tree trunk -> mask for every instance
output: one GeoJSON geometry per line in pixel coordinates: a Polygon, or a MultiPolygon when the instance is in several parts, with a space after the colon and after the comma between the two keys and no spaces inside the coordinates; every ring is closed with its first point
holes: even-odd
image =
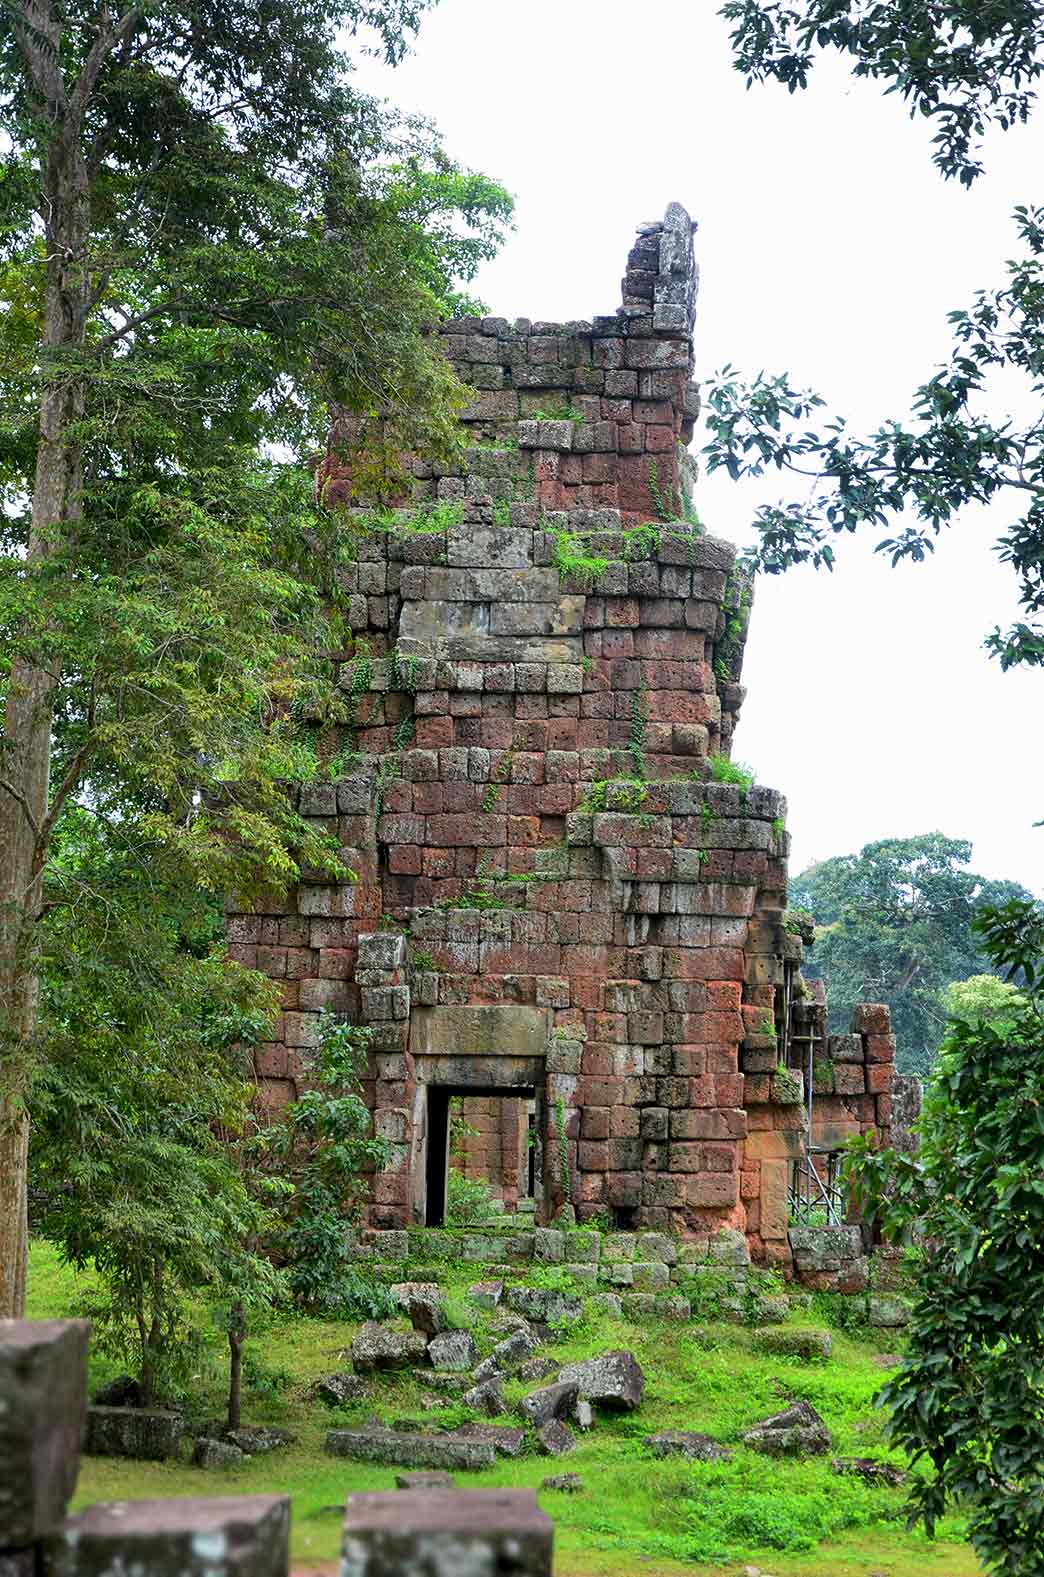
{"type": "MultiPolygon", "coordinates": [[[[20,1317],[24,1310],[27,1245],[27,1190],[29,1069],[37,1027],[38,988],[36,938],[48,841],[47,825],[53,693],[58,674],[21,655],[14,659],[0,740],[0,1019],[0,1317],[20,1317]]],[[[69,430],[85,411],[84,385],[73,364],[62,362],[63,354],[83,347],[90,297],[87,251],[89,229],[87,176],[77,125],[58,126],[47,148],[41,209],[47,254],[39,442],[26,566],[29,573],[67,548],[81,512],[81,449],[69,430]]]]}
{"type": "Polygon", "coordinates": [[[228,1430],[238,1430],[241,1422],[241,1400],[242,1350],[245,1333],[245,1316],[242,1302],[236,1302],[230,1312],[229,1335],[230,1359],[230,1374],[228,1404],[228,1430]]]}

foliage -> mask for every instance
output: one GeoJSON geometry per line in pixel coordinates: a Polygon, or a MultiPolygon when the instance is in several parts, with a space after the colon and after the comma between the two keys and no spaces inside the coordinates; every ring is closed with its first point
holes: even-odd
{"type": "Polygon", "coordinates": [[[944,987],[984,967],[983,945],[971,927],[983,907],[1026,892],[1014,883],[987,881],[968,869],[971,843],[932,833],[910,838],[884,840],[867,845],[857,854],[828,859],[796,876],[789,887],[792,903],[814,914],[818,930],[803,967],[808,978],[825,980],[832,1031],[846,1032],[853,1008],[861,1001],[885,1002],[891,1010],[901,1071],[923,1073],[929,1069],[948,1015],[944,987]]]}
{"type": "Polygon", "coordinates": [[[595,780],[586,785],[578,810],[587,814],[602,812],[608,809],[628,813],[638,812],[648,797],[649,787],[647,780],[636,778],[605,779],[595,780]]]}
{"type": "Polygon", "coordinates": [[[57,829],[52,885],[68,902],[57,902],[47,918],[43,965],[44,1023],[50,1054],[39,1079],[32,1170],[36,1224],[78,1268],[93,1262],[99,1279],[89,1310],[102,1348],[134,1366],[147,1397],[183,1385],[197,1352],[186,1300],[203,1292],[212,1301],[239,1301],[256,1313],[281,1298],[282,1278],[254,1246],[271,1221],[272,1192],[250,1189],[222,1135],[244,1130],[248,1097],[239,1050],[259,1036],[278,1004],[271,982],[224,959],[215,942],[221,915],[172,865],[162,846],[142,849],[135,830],[70,809],[57,829]]]}
{"type": "Polygon", "coordinates": [[[747,73],[749,83],[773,78],[793,91],[806,87],[817,53],[834,50],[853,59],[853,74],[886,83],[886,93],[900,93],[913,116],[928,118],[938,127],[933,139],[933,159],[943,174],[969,186],[982,171],[976,147],[991,122],[1004,129],[1027,120],[1036,97],[1035,83],[1044,68],[1044,20],[1035,0],[1004,0],[983,6],[978,0],[953,0],[944,6],[919,0],[807,0],[796,6],[774,0],[727,0],[719,13],[735,25],[732,37],[737,69],[747,73]]]}
{"type": "Polygon", "coordinates": [[[484,1179],[468,1178],[451,1166],[447,1175],[447,1185],[445,1218],[447,1225],[460,1226],[472,1225],[487,1220],[496,1213],[496,1202],[488,1184],[484,1179]]]}
{"type": "MultiPolygon", "coordinates": [[[[801,499],[759,506],[754,517],[759,540],[749,556],[754,567],[775,574],[801,561],[832,568],[835,536],[867,526],[879,532],[876,550],[898,560],[923,561],[940,531],[954,524],[965,505],[1008,499],[1013,518],[996,545],[999,556],[1015,570],[1024,617],[989,634],[985,645],[1004,667],[1044,664],[1044,434],[1035,416],[1024,422],[988,413],[991,394],[1010,400],[1015,381],[1023,381],[1035,410],[1044,392],[1044,209],[1020,204],[1013,213],[1023,255],[1008,262],[1006,283],[978,293],[970,308],[949,312],[955,344],[948,362],[915,390],[909,419],[886,421],[866,437],[850,435],[843,417],[816,418],[824,403],[819,394],[793,386],[788,376],[760,373],[750,381],[725,366],[708,389],[708,470],[724,467],[732,477],[759,476],[771,466],[804,478],[801,499]],[[908,510],[915,520],[899,529],[894,519],[908,510]]],[[[727,0],[721,13],[732,22],[736,64],[753,81],[776,77],[792,90],[805,85],[817,52],[833,49],[852,57],[854,74],[879,80],[906,99],[912,112],[936,121],[935,159],[942,172],[969,185],[981,171],[974,144],[992,121],[1003,129],[1027,118],[1044,64],[1042,11],[1032,0],[957,0],[942,7],[923,0],[803,0],[795,6],[767,0],[727,0]]]]}
{"type": "Polygon", "coordinates": [[[373,27],[388,60],[400,58],[424,0],[353,0],[185,5],[163,0],[118,12],[77,1],[9,0],[0,23],[0,90],[5,136],[0,155],[0,694],[0,1224],[0,1311],[15,1312],[22,1297],[24,1145],[33,1055],[50,1055],[35,1029],[39,894],[58,817],[70,802],[112,823],[133,807],[139,839],[167,847],[200,887],[253,898],[296,881],[302,864],[342,876],[333,846],[294,812],[293,789],[322,770],[312,724],[350,722],[336,684],[336,661],[349,639],[328,592],[347,551],[346,528],[315,503],[314,460],[338,406],[337,448],[365,447],[355,480],[378,493],[399,478],[405,448],[453,459],[461,443],[457,414],[466,395],[428,329],[464,303],[460,290],[495,249],[512,204],[501,187],[450,162],[429,126],[400,118],[350,88],[350,62],[335,41],[373,27]]]}
{"type": "Polygon", "coordinates": [[[309,1086],[286,1107],[280,1119],[254,1132],[250,1149],[256,1164],[283,1176],[292,1171],[295,1186],[284,1198],[282,1217],[271,1238],[277,1257],[285,1265],[290,1289],[298,1304],[310,1312],[341,1316],[363,1308],[371,1317],[390,1308],[386,1295],[367,1281],[352,1258],[352,1226],[364,1193],[364,1177],[388,1164],[389,1142],[372,1132],[372,1117],[361,1095],[361,1080],[374,1030],[338,1021],[327,1013],[319,1019],[309,1073],[309,1086]]]}
{"type": "Polygon", "coordinates": [[[951,983],[945,988],[944,997],[948,1017],[973,1024],[981,1020],[998,1028],[1012,1019],[1026,1003],[1026,997],[1015,986],[988,974],[977,974],[951,983]]]}
{"type": "Polygon", "coordinates": [[[1044,1041],[1039,947],[1044,921],[1041,906],[1012,904],[983,918],[978,927],[993,967],[1028,975],[1027,997],[1002,1024],[954,1019],[947,1030],[925,1104],[917,1156],[875,1151],[869,1138],[854,1145],[847,1172],[869,1216],[892,1242],[920,1241],[921,1259],[904,1366],[883,1391],[891,1439],[927,1465],[927,1476],[915,1479],[909,1514],[930,1531],[950,1503],[968,1510],[970,1539],[987,1569],[1007,1577],[1041,1569],[1044,1559],[1044,1505],[1038,1468],[1044,1449],[1044,1337],[1039,1314],[1044,1289],[1044,1041]]]}
{"type": "Polygon", "coordinates": [[[713,781],[721,783],[739,786],[741,790],[741,797],[744,798],[755,780],[755,769],[743,763],[735,762],[723,755],[710,756],[708,763],[713,781]]]}
{"type": "Polygon", "coordinates": [[[586,589],[592,589],[609,567],[610,560],[604,556],[589,553],[580,534],[566,531],[556,531],[554,535],[553,563],[563,581],[571,580],[586,589]]]}

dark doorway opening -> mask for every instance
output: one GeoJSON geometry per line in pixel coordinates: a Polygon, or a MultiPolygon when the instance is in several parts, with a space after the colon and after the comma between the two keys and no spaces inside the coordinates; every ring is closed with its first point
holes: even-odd
{"type": "Polygon", "coordinates": [[[442,1226],[446,1220],[448,1177],[451,1161],[450,1146],[454,1107],[460,1097],[525,1102],[534,1102],[536,1115],[528,1113],[519,1134],[524,1149],[518,1158],[518,1192],[522,1197],[535,1198],[540,1171],[540,1135],[543,1127],[539,1117],[542,1104],[533,1086],[429,1085],[427,1091],[424,1221],[427,1226],[442,1226]]]}
{"type": "Polygon", "coordinates": [[[438,1226],[443,1224],[445,1217],[449,1147],[449,1108],[451,1089],[429,1085],[427,1092],[427,1143],[425,1193],[425,1225],[438,1226]]]}

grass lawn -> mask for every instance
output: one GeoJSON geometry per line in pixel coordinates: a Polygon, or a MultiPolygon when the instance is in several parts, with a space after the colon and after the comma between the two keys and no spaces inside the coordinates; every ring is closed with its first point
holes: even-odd
{"type": "MultiPolygon", "coordinates": [[[[813,1365],[761,1356],[744,1327],[650,1322],[641,1326],[595,1317],[563,1334],[553,1353],[564,1362],[615,1346],[633,1349],[648,1378],[643,1407],[635,1414],[601,1419],[566,1460],[528,1457],[458,1479],[476,1487],[502,1485],[537,1488],[547,1473],[578,1471],[586,1489],[576,1497],[541,1491],[540,1502],[556,1523],[556,1577],[682,1577],[750,1563],[777,1577],[970,1577],[981,1571],[953,1521],[934,1542],[902,1530],[901,1494],[831,1474],[829,1460],[772,1461],[738,1446],[730,1463],[702,1464],[655,1460],[643,1446],[643,1436],[664,1428],[701,1429],[734,1446],[742,1429],[801,1394],[817,1407],[833,1431],[838,1454],[889,1456],[872,1398],[882,1379],[870,1333],[835,1333],[833,1359],[813,1365]]],[[[348,1364],[344,1352],[356,1325],[293,1317],[260,1333],[249,1341],[243,1420],[292,1428],[296,1445],[232,1469],[207,1474],[184,1463],[143,1463],[84,1457],[73,1509],[101,1499],[265,1492],[289,1493],[293,1502],[292,1553],[296,1567],[336,1561],[343,1503],[356,1490],[393,1488],[395,1469],[351,1463],[324,1455],[321,1444],[329,1427],[356,1425],[376,1411],[386,1423],[405,1416],[451,1425],[464,1417],[459,1409],[423,1410],[424,1388],[408,1375],[374,1381],[367,1401],[335,1411],[307,1399],[308,1386],[317,1376],[348,1364]]],[[[37,1242],[32,1251],[28,1314],[38,1318],[73,1313],[84,1284],[59,1262],[52,1246],[37,1242]]],[[[221,1415],[222,1346],[215,1333],[212,1361],[203,1367],[187,1407],[190,1423],[221,1415]]],[[[116,1372],[112,1360],[92,1354],[91,1386],[116,1372]]],[[[459,1293],[474,1275],[463,1266],[446,1291],[459,1293]]],[[[514,1381],[504,1388],[511,1405],[526,1389],[514,1381]]],[[[481,1352],[496,1339],[476,1330],[481,1352]]]]}

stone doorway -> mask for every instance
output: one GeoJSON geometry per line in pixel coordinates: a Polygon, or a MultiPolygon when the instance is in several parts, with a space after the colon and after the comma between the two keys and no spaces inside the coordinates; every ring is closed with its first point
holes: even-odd
{"type": "MultiPolygon", "coordinates": [[[[410,1188],[410,1217],[415,1224],[440,1225],[445,1221],[451,1119],[454,1103],[482,1115],[487,1137],[495,1132],[500,1150],[501,1195],[507,1211],[516,1207],[520,1196],[532,1200],[532,1216],[542,1220],[547,1096],[546,1050],[550,1025],[547,1011],[529,1005],[418,1008],[411,1013],[410,1042],[415,1082],[411,1125],[410,1188]],[[504,1149],[518,1149],[504,1163],[504,1149]]],[[[493,1146],[490,1138],[483,1151],[486,1162],[493,1146]]],[[[470,1175],[481,1175],[477,1164],[470,1175]]]]}
{"type": "Polygon", "coordinates": [[[424,1222],[426,1226],[442,1226],[446,1219],[450,1170],[486,1183],[507,1214],[515,1213],[523,1201],[535,1215],[542,1182],[542,1160],[545,1100],[536,1087],[483,1087],[479,1097],[474,1086],[431,1085],[427,1086],[424,1222]],[[480,1115],[473,1108],[481,1105],[494,1120],[485,1133],[499,1141],[500,1151],[485,1155],[485,1164],[462,1165],[462,1158],[450,1153],[454,1112],[462,1105],[465,1120],[480,1115]]]}

